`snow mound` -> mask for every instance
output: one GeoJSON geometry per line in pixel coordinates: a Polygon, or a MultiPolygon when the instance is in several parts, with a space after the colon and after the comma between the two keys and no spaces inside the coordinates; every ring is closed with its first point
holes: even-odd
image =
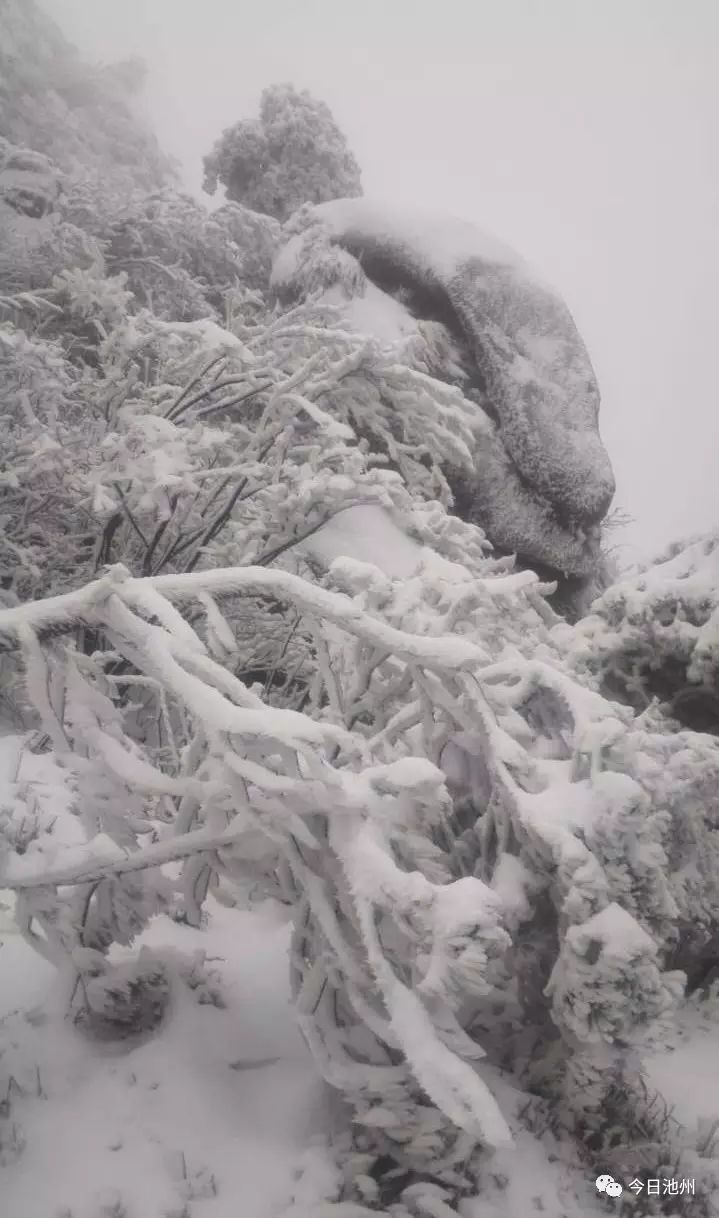
{"type": "Polygon", "coordinates": [[[408,577],[416,571],[422,559],[422,547],[406,535],[393,521],[386,511],[373,505],[362,505],[340,512],[303,544],[302,549],[329,567],[335,558],[348,557],[375,565],[384,573],[394,578],[408,577]]]}
{"type": "MultiPolygon", "coordinates": [[[[235,1218],[240,1200],[243,1218],[270,1218],[291,1195],[294,1161],[314,1132],[327,1128],[323,1089],[292,1019],[287,993],[286,964],[288,928],[270,914],[249,914],[213,906],[206,929],[199,931],[159,918],[143,936],[143,942],[166,960],[208,950],[218,975],[217,989],[191,991],[175,977],[170,1013],[157,1036],[116,1049],[91,1045],[59,1015],[8,1015],[3,1022],[4,1066],[14,1078],[12,1109],[16,1154],[6,1140],[2,1176],[2,1213],[32,1218],[70,1212],[77,1218],[113,1213],[159,1218],[187,1213],[235,1218]]],[[[39,1001],[47,988],[49,968],[27,946],[0,940],[0,992],[20,1003],[39,1001]]]]}

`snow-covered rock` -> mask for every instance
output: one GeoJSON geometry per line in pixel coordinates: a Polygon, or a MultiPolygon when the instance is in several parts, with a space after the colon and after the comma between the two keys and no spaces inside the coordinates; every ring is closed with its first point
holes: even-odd
{"type": "Polygon", "coordinates": [[[468,478],[448,469],[459,515],[482,525],[495,545],[567,575],[588,575],[597,564],[600,523],[614,495],[614,476],[598,430],[599,391],[587,352],[564,302],[535,276],[518,255],[471,224],[448,216],[390,207],[363,198],[337,200],[304,210],[287,225],[286,241],[273,266],[272,285],[280,299],[291,300],[324,291],[327,303],[343,304],[347,323],[386,344],[415,345],[428,321],[451,341],[452,355],[430,374],[457,383],[492,420],[478,436],[474,475],[468,478]]]}

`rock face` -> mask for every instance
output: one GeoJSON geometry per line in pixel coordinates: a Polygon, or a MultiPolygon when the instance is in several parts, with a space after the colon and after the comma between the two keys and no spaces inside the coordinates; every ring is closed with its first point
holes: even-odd
{"type": "MultiPolygon", "coordinates": [[[[327,245],[317,239],[318,230],[343,251],[342,285],[350,318],[359,316],[354,298],[377,293],[400,301],[411,317],[443,327],[455,350],[460,351],[465,392],[493,423],[479,440],[473,474],[447,470],[458,514],[481,525],[495,546],[565,577],[587,577],[595,571],[599,555],[599,526],[610,505],[615,487],[611,466],[598,431],[599,391],[589,357],[565,303],[512,251],[489,238],[471,224],[448,217],[384,207],[366,199],[346,199],[318,205],[288,227],[288,243],[276,263],[273,279],[278,295],[296,299],[322,285],[327,245]]],[[[382,340],[387,341],[387,308],[376,310],[382,321],[382,340]]],[[[372,309],[362,309],[363,322],[371,321],[372,309]]],[[[327,283],[334,303],[337,299],[336,284],[327,283]]]]}

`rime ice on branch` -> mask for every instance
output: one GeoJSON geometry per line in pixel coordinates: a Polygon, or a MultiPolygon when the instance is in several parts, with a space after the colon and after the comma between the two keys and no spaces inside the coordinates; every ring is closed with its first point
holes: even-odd
{"type": "MultiPolygon", "coordinates": [[[[177,899],[189,920],[198,920],[204,892],[231,883],[283,901],[293,912],[291,978],[298,1018],[319,1069],[353,1106],[359,1145],[421,1172],[430,1160],[436,1177],[452,1188],[464,1174],[470,1147],[492,1148],[510,1142],[512,1120],[494,1098],[491,1081],[498,1065],[535,1079],[562,1121],[583,1136],[601,1126],[604,1096],[622,1078],[631,1093],[632,1049],[676,1003],[684,978],[665,969],[686,900],[671,852],[676,820],[651,809],[665,737],[633,726],[632,715],[578,684],[566,667],[542,615],[538,581],[485,557],[473,571],[427,553],[414,575],[399,582],[356,560],[335,561],[327,588],[287,572],[248,567],[136,579],[118,567],[78,592],[0,613],[0,637],[16,637],[25,655],[29,697],[73,781],[85,843],[61,849],[41,830],[20,856],[6,840],[0,883],[16,890],[22,933],[60,967],[75,1005],[82,1000],[78,979],[105,975],[107,944],[128,939],[155,910],[177,899]],[[215,658],[230,653],[238,605],[258,594],[291,608],[311,633],[316,668],[301,710],[273,708],[215,658]],[[144,681],[146,712],[154,707],[155,731],[133,736],[120,689],[144,681]],[[109,650],[84,657],[60,638],[42,643],[51,627],[67,630],[80,623],[105,637],[109,650]],[[172,860],[182,866],[176,892],[161,868],[172,860]]],[[[718,758],[696,752],[703,782],[718,758]]]]}

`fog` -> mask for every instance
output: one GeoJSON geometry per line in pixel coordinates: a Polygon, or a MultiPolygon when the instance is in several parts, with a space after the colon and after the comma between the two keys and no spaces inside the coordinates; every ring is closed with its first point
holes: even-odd
{"type": "Polygon", "coordinates": [[[225,125],[254,114],[264,85],[289,80],[328,101],[363,169],[364,193],[435,206],[475,220],[520,250],[565,295],[590,351],[602,388],[602,432],[617,474],[617,504],[634,519],[617,537],[631,559],[681,535],[719,525],[716,285],[719,281],[719,7],[714,0],[448,0],[364,0],[360,5],[338,0],[123,0],[45,0],[45,6],[84,53],[107,61],[141,53],[151,70],[145,103],[164,148],[179,159],[187,188],[200,195],[203,157],[225,125]]]}

